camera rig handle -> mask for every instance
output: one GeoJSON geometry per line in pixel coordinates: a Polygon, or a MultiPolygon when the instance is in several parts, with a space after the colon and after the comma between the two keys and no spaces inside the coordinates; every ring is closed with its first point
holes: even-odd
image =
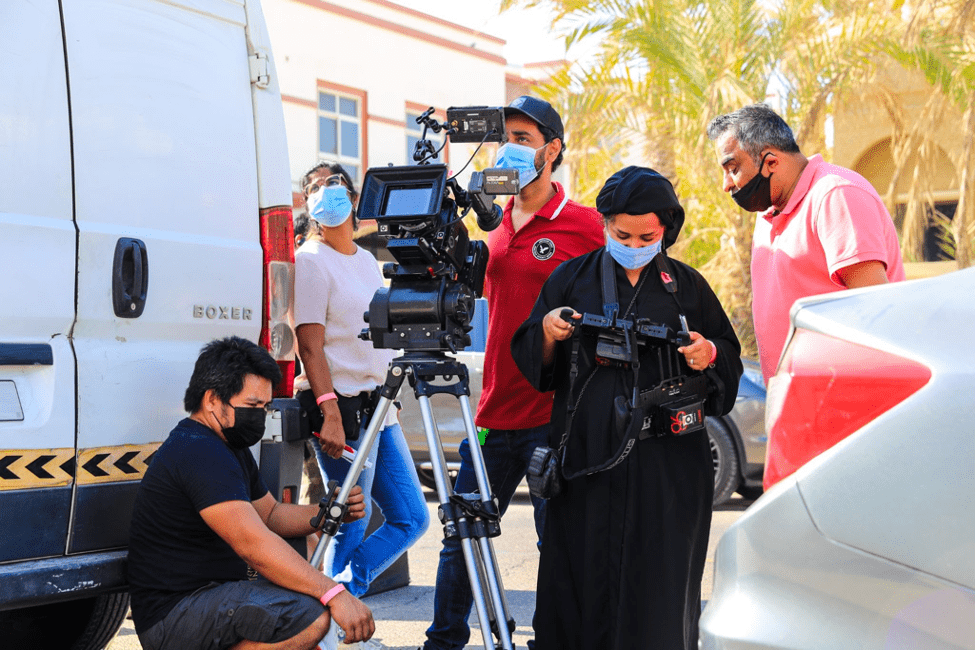
{"type": "Polygon", "coordinates": [[[573,319],[571,315],[575,312],[570,308],[563,308],[560,313],[560,318],[566,322],[571,328],[575,328],[579,323],[573,319]]]}
{"type": "Polygon", "coordinates": [[[461,207],[471,207],[476,213],[478,227],[486,232],[491,231],[498,227],[501,223],[503,216],[501,208],[494,203],[494,197],[485,192],[485,172],[473,172],[470,178],[468,191],[463,193],[455,192],[456,199],[461,207]]]}
{"type": "Polygon", "coordinates": [[[676,334],[676,341],[680,347],[691,345],[691,338],[687,320],[684,314],[680,313],[679,318],[683,329],[676,334]]]}

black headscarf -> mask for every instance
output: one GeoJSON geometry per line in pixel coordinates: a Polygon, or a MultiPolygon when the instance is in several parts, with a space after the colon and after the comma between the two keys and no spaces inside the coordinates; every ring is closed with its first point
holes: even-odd
{"type": "Polygon", "coordinates": [[[596,198],[596,208],[605,218],[619,214],[641,215],[654,212],[665,228],[662,244],[663,251],[675,242],[684,223],[684,211],[678,200],[671,183],[657,172],[649,168],[630,166],[617,172],[608,179],[596,198]]]}

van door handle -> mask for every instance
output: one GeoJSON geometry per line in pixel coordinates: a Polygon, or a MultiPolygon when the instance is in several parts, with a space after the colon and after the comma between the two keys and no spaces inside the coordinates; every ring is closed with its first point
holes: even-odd
{"type": "Polygon", "coordinates": [[[52,365],[54,364],[51,344],[41,343],[6,343],[0,342],[0,366],[52,365]]]}
{"type": "Polygon", "coordinates": [[[114,256],[112,286],[114,312],[119,318],[137,318],[143,313],[148,289],[148,256],[145,244],[140,239],[120,238],[117,242],[114,256]]]}

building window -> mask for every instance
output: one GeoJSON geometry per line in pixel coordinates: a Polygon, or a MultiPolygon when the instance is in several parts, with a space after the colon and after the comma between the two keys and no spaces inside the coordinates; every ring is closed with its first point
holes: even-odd
{"type": "Polygon", "coordinates": [[[318,94],[318,104],[319,158],[341,163],[354,180],[358,182],[361,177],[362,164],[363,110],[361,99],[329,90],[320,90],[318,94]]]}
{"type": "MultiPolygon", "coordinates": [[[[406,156],[407,164],[417,164],[413,157],[416,145],[421,140],[423,133],[423,125],[417,123],[417,118],[421,115],[423,111],[415,111],[407,110],[406,115],[406,156]]],[[[435,134],[428,129],[427,139],[432,142],[436,151],[440,150],[444,142],[444,132],[435,134]]],[[[438,163],[442,163],[446,161],[445,151],[441,150],[436,157],[430,159],[431,162],[438,163]]],[[[444,121],[444,116],[435,112],[434,117],[440,121],[444,121]]]]}

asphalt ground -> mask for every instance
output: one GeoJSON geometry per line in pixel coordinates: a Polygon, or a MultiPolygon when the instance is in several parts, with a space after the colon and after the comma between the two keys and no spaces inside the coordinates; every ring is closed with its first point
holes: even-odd
{"type": "MultiPolygon", "coordinates": [[[[434,589],[443,529],[437,519],[437,502],[435,493],[425,490],[432,523],[426,533],[408,552],[410,582],[407,586],[363,599],[373,612],[377,627],[374,639],[390,650],[415,650],[425,641],[424,633],[432,618],[434,589]]],[[[535,591],[538,557],[531,505],[527,489],[524,484],[518,490],[502,522],[502,535],[493,542],[510,611],[517,625],[513,638],[516,647],[524,648],[532,635],[531,621],[535,605],[535,591]]],[[[712,592],[714,548],[720,537],[751,503],[736,495],[729,503],[714,511],[707,562],[702,585],[703,599],[708,600],[712,592]]],[[[142,650],[131,621],[127,620],[115,639],[107,646],[107,650],[142,650]]],[[[473,612],[470,622],[472,635],[466,650],[484,649],[477,618],[473,612]]]]}

